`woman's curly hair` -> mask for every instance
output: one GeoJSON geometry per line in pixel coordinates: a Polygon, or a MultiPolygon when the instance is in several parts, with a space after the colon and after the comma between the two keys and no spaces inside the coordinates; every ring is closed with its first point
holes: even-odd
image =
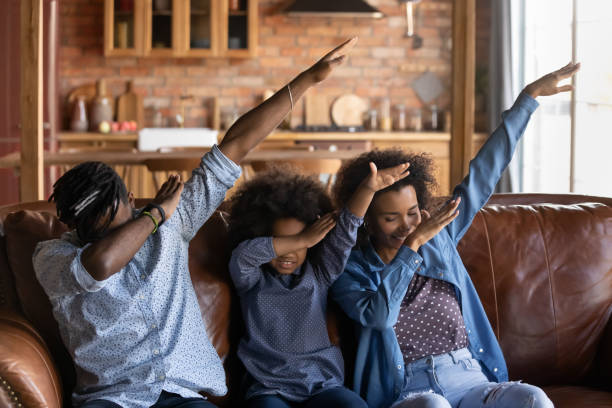
{"type": "Polygon", "coordinates": [[[334,203],[339,207],[345,206],[354,192],[370,171],[369,162],[373,162],[379,169],[389,168],[406,162],[410,162],[409,175],[383,190],[377,192],[375,196],[388,191],[397,191],[410,184],[415,190],[420,209],[429,209],[432,193],[438,188],[433,173],[434,168],[432,158],[426,153],[417,154],[406,152],[399,148],[391,148],[383,150],[376,149],[361,155],[344,165],[338,173],[333,190],[334,203]]]}
{"type": "Polygon", "coordinates": [[[229,229],[229,237],[231,248],[235,248],[242,241],[263,236],[271,236],[274,222],[281,218],[295,218],[307,225],[311,224],[319,217],[333,210],[332,203],[321,182],[313,177],[298,174],[288,166],[281,166],[257,175],[251,180],[244,183],[230,200],[229,229]]]}

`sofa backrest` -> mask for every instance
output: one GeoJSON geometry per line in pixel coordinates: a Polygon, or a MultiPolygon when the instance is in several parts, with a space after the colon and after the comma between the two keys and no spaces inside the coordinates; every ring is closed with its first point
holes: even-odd
{"type": "MultiPolygon", "coordinates": [[[[598,352],[606,329],[610,330],[612,309],[612,199],[590,197],[591,203],[571,204],[571,196],[558,200],[569,204],[488,205],[477,214],[469,230],[458,246],[463,261],[474,283],[506,357],[511,377],[540,385],[557,384],[578,384],[584,382],[597,367],[598,352]]],[[[492,201],[504,202],[504,197],[494,197],[492,201]]],[[[538,203],[537,197],[530,197],[538,203]]]]}
{"type": "MultiPolygon", "coordinates": [[[[534,204],[528,205],[512,205],[513,197],[493,196],[491,203],[512,201],[510,205],[489,205],[478,213],[471,228],[460,243],[459,249],[506,356],[512,378],[520,378],[538,384],[579,382],[592,370],[597,348],[612,312],[612,198],[582,197],[567,195],[522,195],[522,202],[561,202],[565,205],[534,204]],[[572,200],[598,202],[606,204],[572,204],[572,200]]],[[[54,216],[55,209],[52,204],[40,202],[0,208],[0,308],[12,308],[24,314],[41,333],[58,364],[64,383],[64,396],[69,395],[74,380],[71,376],[72,364],[61,342],[46,298],[34,276],[30,258],[38,241],[59,236],[66,229],[54,216]],[[24,208],[33,210],[21,214],[13,212],[24,208]]],[[[189,266],[194,286],[211,340],[225,364],[231,396],[237,388],[241,374],[235,352],[242,325],[238,302],[232,287],[227,270],[229,255],[226,226],[222,211],[217,211],[192,240],[189,251],[189,266]]],[[[333,343],[342,342],[345,352],[350,349],[351,337],[344,318],[333,315],[329,329],[333,343]]],[[[230,406],[231,400],[216,401],[221,406],[230,406]]],[[[346,362],[350,366],[350,352],[346,362]]]]}

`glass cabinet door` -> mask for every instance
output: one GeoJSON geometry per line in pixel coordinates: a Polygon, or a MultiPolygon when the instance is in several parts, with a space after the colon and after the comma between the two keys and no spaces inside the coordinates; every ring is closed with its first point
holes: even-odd
{"type": "Polygon", "coordinates": [[[148,29],[146,31],[146,54],[152,55],[165,56],[175,54],[177,30],[178,7],[181,0],[148,0],[146,6],[146,17],[148,29]]]}
{"type": "Polygon", "coordinates": [[[254,48],[256,45],[256,26],[254,22],[257,15],[257,4],[256,0],[227,0],[226,6],[227,20],[227,36],[225,40],[225,45],[228,56],[247,56],[255,52],[254,48]]]}
{"type": "Polygon", "coordinates": [[[198,56],[204,56],[213,55],[216,48],[215,39],[215,35],[218,31],[218,19],[214,18],[215,14],[215,3],[219,0],[187,0],[188,4],[187,11],[187,29],[186,48],[189,55],[198,56]]]}
{"type": "Polygon", "coordinates": [[[142,30],[141,25],[141,21],[138,17],[140,8],[142,4],[140,0],[107,0],[105,3],[105,17],[106,21],[105,28],[105,55],[137,55],[140,51],[140,41],[142,30]]]}

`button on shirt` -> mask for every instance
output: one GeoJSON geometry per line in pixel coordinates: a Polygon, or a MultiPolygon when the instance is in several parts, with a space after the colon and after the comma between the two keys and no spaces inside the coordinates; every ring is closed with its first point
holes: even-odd
{"type": "Polygon", "coordinates": [[[363,221],[345,209],[340,214],[336,227],[323,239],[316,253],[309,252],[305,261],[297,271],[290,275],[282,275],[266,264],[276,257],[271,237],[262,237],[242,242],[233,251],[230,262],[230,272],[240,298],[242,311],[247,333],[240,341],[238,355],[253,379],[244,398],[265,394],[277,394],[291,401],[302,401],[327,388],[343,386],[344,380],[344,365],[340,349],[330,343],[326,322],[327,296],[329,287],[342,272],[347,258],[355,242],[358,227],[363,221]]]}
{"type": "Polygon", "coordinates": [[[510,161],[517,143],[538,103],[528,95],[522,92],[511,109],[502,114],[502,123],[493,133],[470,163],[468,176],[454,189],[453,197],[461,197],[458,217],[416,252],[403,245],[389,265],[383,262],[371,245],[353,249],[344,272],[334,284],[331,290],[332,297],[357,324],[358,343],[353,382],[353,389],[363,397],[371,408],[389,407],[398,399],[404,383],[404,361],[393,326],[396,324],[402,302],[410,282],[419,267],[419,275],[446,281],[455,287],[468,335],[469,350],[479,361],[490,381],[502,382],[507,380],[508,374],[503,355],[475,289],[456,249],[457,244],[469,227],[475,214],[486,203],[502,173],[510,161]]]}
{"type": "Polygon", "coordinates": [[[197,391],[204,391],[214,395],[222,395],[227,392],[224,369],[215,349],[208,338],[188,269],[188,248],[190,240],[223,200],[226,192],[240,175],[240,168],[215,147],[202,158],[201,166],[193,171],[192,176],[185,186],[177,209],[155,234],[149,236],[141,248],[122,270],[103,281],[95,281],[81,265],[81,253],[87,247],[80,244],[75,231],[66,233],[59,239],[43,242],[38,245],[33,257],[34,266],[38,279],[51,301],[63,340],[75,363],[77,374],[77,384],[73,396],[73,403],[81,404],[88,400],[105,399],[126,407],[148,407],[154,404],[163,390],[187,397],[200,397],[197,391]]]}

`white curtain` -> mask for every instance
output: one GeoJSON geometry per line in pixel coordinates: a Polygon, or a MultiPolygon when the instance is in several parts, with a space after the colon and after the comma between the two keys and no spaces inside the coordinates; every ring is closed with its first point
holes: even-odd
{"type": "MultiPolygon", "coordinates": [[[[491,0],[491,12],[489,66],[488,128],[490,133],[499,125],[502,112],[510,107],[517,96],[519,91],[519,73],[518,54],[520,38],[520,0],[491,0]]],[[[503,175],[497,187],[496,192],[517,192],[521,190],[520,173],[520,166],[521,146],[520,143],[510,165],[503,175]]]]}

